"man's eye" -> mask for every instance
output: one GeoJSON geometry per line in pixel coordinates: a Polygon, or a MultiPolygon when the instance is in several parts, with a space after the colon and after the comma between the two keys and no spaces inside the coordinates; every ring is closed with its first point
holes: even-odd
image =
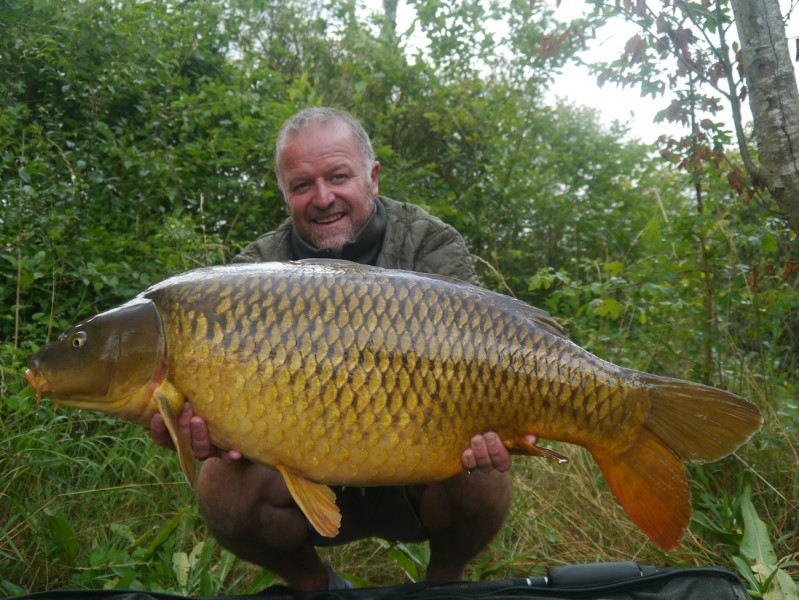
{"type": "Polygon", "coordinates": [[[306,190],[309,186],[310,185],[306,182],[302,182],[294,185],[292,189],[293,191],[297,192],[306,190]]]}
{"type": "Polygon", "coordinates": [[[346,181],[349,177],[345,174],[334,174],[331,179],[335,182],[339,182],[346,181]]]}

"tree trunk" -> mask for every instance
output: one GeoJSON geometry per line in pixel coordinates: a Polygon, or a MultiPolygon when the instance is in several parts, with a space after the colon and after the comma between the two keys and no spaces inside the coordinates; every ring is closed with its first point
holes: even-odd
{"type": "Polygon", "coordinates": [[[757,143],[760,167],[753,175],[765,185],[786,217],[790,228],[799,236],[799,97],[778,0],[730,0],[743,54],[744,71],[754,123],[754,135],[757,143]]]}
{"type": "Polygon", "coordinates": [[[385,17],[382,33],[385,35],[393,37],[396,33],[396,28],[397,8],[398,0],[383,0],[384,14],[384,19],[385,17]]]}

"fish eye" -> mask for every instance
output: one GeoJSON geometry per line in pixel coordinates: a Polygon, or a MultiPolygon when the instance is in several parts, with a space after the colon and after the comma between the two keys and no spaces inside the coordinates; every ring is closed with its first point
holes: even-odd
{"type": "Polygon", "coordinates": [[[73,335],[70,343],[73,348],[80,348],[86,343],[88,335],[84,331],[80,331],[73,335]]]}

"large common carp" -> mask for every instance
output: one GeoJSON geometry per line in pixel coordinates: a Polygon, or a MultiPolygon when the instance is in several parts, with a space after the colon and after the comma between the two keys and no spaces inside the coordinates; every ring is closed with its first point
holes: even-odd
{"type": "Polygon", "coordinates": [[[175,420],[186,399],[207,422],[213,443],[280,470],[299,506],[321,534],[335,537],[341,519],[330,484],[367,486],[421,483],[445,479],[462,470],[460,456],[474,434],[495,430],[513,453],[543,456],[548,450],[525,443],[527,433],[586,447],[595,458],[616,496],[634,521],[663,551],[677,546],[688,525],[691,511],[689,487],[682,462],[714,461],[731,453],[761,427],[758,408],[736,395],[699,384],[656,376],[615,366],[576,346],[546,313],[507,296],[446,278],[333,261],[305,261],[203,268],[159,282],[129,302],[76,325],[31,358],[25,376],[37,393],[74,407],[100,410],[147,426],[156,410],[161,412],[174,439],[186,477],[193,482],[194,460],[186,440],[181,439],[175,420]]]}

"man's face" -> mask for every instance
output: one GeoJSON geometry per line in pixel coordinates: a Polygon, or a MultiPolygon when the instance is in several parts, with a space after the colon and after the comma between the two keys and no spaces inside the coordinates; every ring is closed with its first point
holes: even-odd
{"type": "Polygon", "coordinates": [[[375,163],[368,173],[363,155],[353,135],[345,124],[330,123],[305,130],[289,140],[279,159],[284,194],[297,232],[303,239],[318,249],[339,248],[356,237],[374,210],[374,198],[378,192],[379,164],[375,163]]]}

